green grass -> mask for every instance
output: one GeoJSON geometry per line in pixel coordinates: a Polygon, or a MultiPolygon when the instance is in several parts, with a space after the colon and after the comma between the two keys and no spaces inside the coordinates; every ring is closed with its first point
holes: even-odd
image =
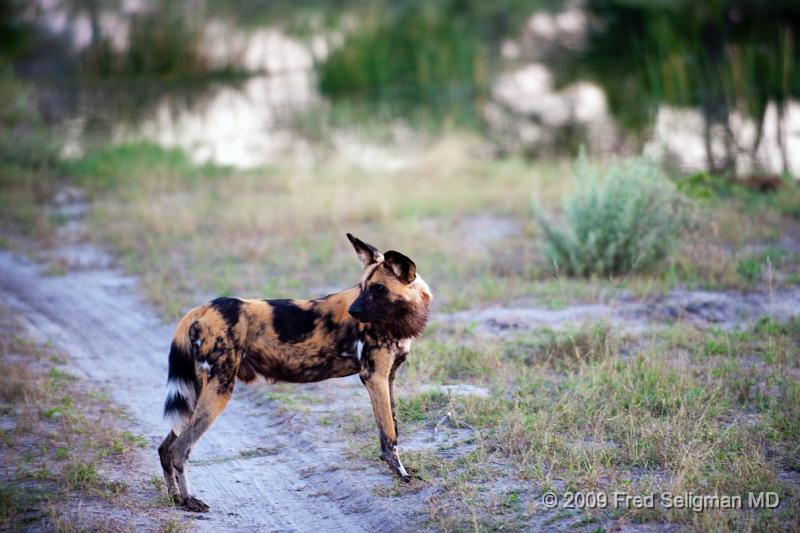
{"type": "Polygon", "coordinates": [[[145,141],[141,141],[97,148],[89,152],[81,158],[64,164],[62,169],[74,178],[77,183],[90,191],[102,192],[128,185],[134,184],[144,175],[155,181],[163,180],[164,187],[175,186],[190,187],[197,184],[200,179],[223,176],[229,170],[212,165],[197,165],[191,162],[187,155],[179,149],[170,149],[145,141]]]}
{"type": "Polygon", "coordinates": [[[745,282],[750,283],[761,281],[764,271],[779,265],[787,254],[785,249],[775,246],[770,246],[759,252],[753,252],[740,259],[737,264],[737,272],[745,282]]]}
{"type": "Polygon", "coordinates": [[[67,362],[61,355],[54,355],[52,346],[33,343],[21,335],[21,327],[9,310],[0,307],[0,373],[5,377],[0,393],[3,420],[13,423],[1,433],[0,459],[5,477],[0,492],[0,530],[36,529],[66,531],[126,531],[133,527],[124,517],[126,510],[150,514],[155,525],[164,517],[148,508],[138,497],[122,497],[136,481],[128,476],[132,449],[147,446],[147,440],[128,430],[119,430],[120,411],[101,395],[88,393],[85,385],[56,366],[67,362]],[[75,514],[69,508],[76,499],[89,503],[101,500],[103,506],[119,509],[121,514],[108,523],[95,523],[94,518],[75,514]],[[107,473],[125,476],[127,481],[107,479],[107,473]]]}
{"type": "MultiPolygon", "coordinates": [[[[398,419],[402,434],[410,434],[448,420],[452,427],[471,428],[471,452],[457,442],[429,452],[406,454],[404,461],[436,489],[429,513],[434,526],[449,530],[493,527],[500,523],[517,530],[534,518],[564,527],[597,522],[605,530],[616,520],[675,523],[692,529],[728,531],[782,529],[800,519],[797,511],[798,487],[781,479],[782,473],[797,469],[800,390],[795,380],[787,377],[796,373],[800,364],[796,350],[800,325],[796,320],[782,323],[766,318],[742,331],[697,330],[683,323],[656,333],[619,338],[607,324],[598,323],[560,331],[540,330],[502,342],[479,340],[469,332],[447,332],[451,345],[443,349],[432,338],[416,344],[404,382],[431,372],[431,380],[490,384],[490,397],[453,397],[431,390],[399,396],[398,419]],[[781,509],[753,517],[749,512],[707,510],[702,513],[677,509],[621,509],[570,514],[542,510],[533,503],[544,490],[615,491],[644,495],[654,492],[746,495],[751,491],[776,491],[786,503],[781,509]],[[492,379],[462,372],[482,350],[494,363],[492,379]],[[498,496],[485,489],[495,484],[506,486],[511,480],[520,487],[498,496]],[[459,342],[471,347],[469,352],[453,349],[459,342]]],[[[367,430],[363,440],[355,439],[360,456],[373,461],[367,430]]]]}
{"type": "Polygon", "coordinates": [[[74,490],[80,490],[89,488],[98,484],[98,476],[95,465],[89,462],[76,461],[68,464],[63,471],[62,475],[67,488],[74,490]]]}
{"type": "MultiPolygon", "coordinates": [[[[738,251],[783,230],[794,232],[794,225],[766,206],[749,206],[755,216],[732,223],[746,199],[713,199],[697,213],[697,222],[681,241],[672,258],[645,273],[630,274],[616,279],[564,279],[564,268],[555,268],[544,252],[544,236],[532,221],[530,198],[535,193],[538,205],[557,205],[572,185],[562,178],[572,171],[566,164],[528,163],[515,159],[487,161],[470,155],[476,140],[456,134],[445,136],[409,161],[400,171],[371,171],[334,159],[311,168],[277,166],[244,172],[210,165],[194,165],[184,153],[141,142],[93,150],[64,167],[66,174],[86,189],[94,200],[89,221],[91,234],[114,251],[124,267],[141,277],[146,294],[171,318],[211,296],[236,294],[259,297],[300,297],[355,283],[359,268],[343,235],[350,231],[383,249],[400,249],[416,260],[420,272],[434,289],[436,307],[449,311],[476,307],[517,298],[532,298],[556,307],[579,301],[588,301],[628,288],[641,295],[681,285],[715,288],[760,286],[766,281],[737,274],[738,251]]],[[[793,279],[793,260],[773,261],[776,285],[793,279]]]]}
{"type": "MultiPolygon", "coordinates": [[[[398,248],[415,259],[421,273],[434,289],[436,309],[454,311],[522,298],[553,307],[601,298],[625,288],[642,295],[684,285],[703,288],[758,287],[796,282],[800,273],[789,253],[781,260],[770,257],[775,279],[765,275],[764,256],[750,257],[745,251],[781,236],[800,234],[800,223],[792,215],[800,187],[789,182],[775,197],[722,188],[705,200],[671,258],[654,266],[650,272],[630,274],[614,279],[565,280],[565,270],[547,258],[544,233],[532,220],[531,197],[544,207],[557,207],[574,186],[568,178],[574,168],[562,162],[531,162],[516,158],[494,159],[481,155],[481,141],[457,131],[443,132],[415,155],[406,155],[401,170],[368,170],[329,154],[311,168],[285,164],[243,172],[208,164],[197,165],[183,152],[140,141],[91,148],[78,160],[60,161],[58,135],[48,130],[48,143],[27,134],[42,131],[29,87],[7,74],[1,80],[10,104],[1,118],[8,127],[1,136],[13,157],[3,158],[6,172],[0,172],[0,220],[9,246],[17,246],[14,232],[51,243],[60,221],[46,205],[63,184],[78,184],[92,200],[89,216],[90,236],[112,249],[122,266],[140,277],[144,292],[171,319],[210,296],[230,294],[267,297],[307,296],[354,284],[359,270],[343,235],[350,231],[383,249],[398,248]],[[753,215],[742,219],[742,209],[753,215]]],[[[68,274],[68,264],[53,264],[49,272],[68,274]]]]}
{"type": "Polygon", "coordinates": [[[446,395],[440,391],[431,391],[418,394],[410,398],[400,397],[397,400],[397,416],[402,420],[410,422],[423,422],[429,419],[432,412],[439,412],[443,407],[449,403],[446,395]]]}
{"type": "Polygon", "coordinates": [[[508,343],[504,350],[507,357],[519,360],[529,365],[537,363],[542,363],[557,369],[572,368],[583,363],[596,360],[606,359],[619,351],[620,341],[610,325],[606,323],[599,322],[588,327],[570,328],[560,330],[542,329],[508,343]]]}
{"type": "Polygon", "coordinates": [[[11,484],[0,487],[0,524],[5,527],[14,526],[22,527],[28,525],[37,523],[43,516],[40,505],[47,502],[49,494],[46,489],[39,487],[23,487],[11,484]]]}

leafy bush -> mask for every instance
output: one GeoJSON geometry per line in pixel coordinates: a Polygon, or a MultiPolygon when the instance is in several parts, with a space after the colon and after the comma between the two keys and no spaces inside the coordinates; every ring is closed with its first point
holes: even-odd
{"type": "Polygon", "coordinates": [[[654,163],[643,159],[615,161],[606,167],[590,164],[583,154],[576,163],[575,176],[576,191],[565,199],[563,205],[564,225],[558,225],[540,213],[538,217],[540,225],[544,232],[548,257],[570,274],[581,276],[626,274],[632,271],[651,268],[668,256],[684,224],[679,196],[673,184],[654,163]]]}

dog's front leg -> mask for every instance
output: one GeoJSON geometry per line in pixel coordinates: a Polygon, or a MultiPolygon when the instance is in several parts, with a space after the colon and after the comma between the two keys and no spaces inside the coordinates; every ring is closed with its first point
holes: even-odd
{"type": "Polygon", "coordinates": [[[410,477],[400,460],[397,448],[397,435],[391,395],[390,376],[394,361],[394,357],[390,352],[383,350],[376,350],[369,354],[371,360],[369,365],[365,365],[360,374],[361,379],[368,391],[379,432],[381,448],[381,457],[403,481],[410,481],[410,477]]]}

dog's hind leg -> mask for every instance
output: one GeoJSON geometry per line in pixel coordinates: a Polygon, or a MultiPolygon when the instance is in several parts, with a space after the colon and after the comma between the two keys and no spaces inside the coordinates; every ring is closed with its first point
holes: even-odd
{"type": "Polygon", "coordinates": [[[181,502],[175,471],[172,464],[171,457],[170,448],[177,438],[177,435],[171,430],[158,449],[159,456],[163,471],[169,496],[172,500],[176,504],[181,502]]]}
{"type": "Polygon", "coordinates": [[[230,398],[234,388],[235,373],[222,379],[216,376],[212,378],[204,385],[190,420],[170,448],[172,466],[175,471],[183,509],[195,512],[206,512],[210,509],[204,502],[192,496],[188,478],[187,462],[193,446],[224,409],[230,398]]]}

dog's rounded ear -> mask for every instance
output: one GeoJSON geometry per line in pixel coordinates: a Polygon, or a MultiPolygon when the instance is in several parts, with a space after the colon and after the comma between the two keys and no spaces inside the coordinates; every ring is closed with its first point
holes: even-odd
{"type": "Polygon", "coordinates": [[[353,246],[362,265],[362,268],[365,268],[371,264],[378,262],[382,259],[380,252],[373,246],[360,240],[349,233],[346,233],[347,237],[353,246]]]}
{"type": "Polygon", "coordinates": [[[416,278],[416,265],[412,260],[403,254],[393,250],[389,250],[384,255],[384,264],[386,268],[390,270],[402,281],[407,284],[413,282],[416,278]]]}

